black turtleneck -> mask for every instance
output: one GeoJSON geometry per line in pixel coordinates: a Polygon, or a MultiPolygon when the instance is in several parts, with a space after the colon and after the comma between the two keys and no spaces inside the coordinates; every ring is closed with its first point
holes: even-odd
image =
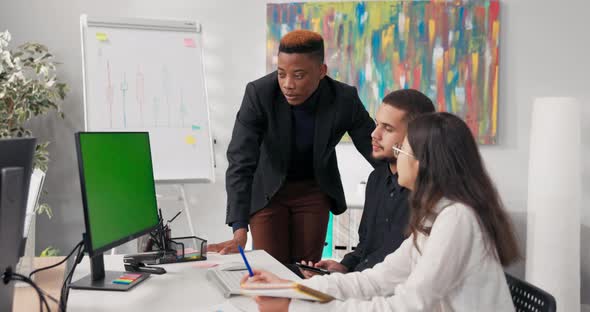
{"type": "Polygon", "coordinates": [[[295,106],[291,106],[292,128],[291,160],[287,176],[287,180],[294,181],[314,179],[313,150],[313,146],[315,130],[315,112],[317,107],[322,86],[321,82],[314,92],[304,103],[295,106]]]}

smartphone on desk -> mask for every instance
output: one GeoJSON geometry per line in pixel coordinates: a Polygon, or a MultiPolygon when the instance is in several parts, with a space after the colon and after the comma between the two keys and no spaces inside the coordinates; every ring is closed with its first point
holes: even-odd
{"type": "Polygon", "coordinates": [[[312,272],[323,275],[329,274],[332,272],[327,270],[326,269],[314,267],[306,265],[299,263],[295,263],[296,266],[303,270],[311,271],[312,272]]]}

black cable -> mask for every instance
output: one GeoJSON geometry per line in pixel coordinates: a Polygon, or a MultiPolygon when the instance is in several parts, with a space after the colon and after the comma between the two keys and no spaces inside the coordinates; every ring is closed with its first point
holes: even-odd
{"type": "Polygon", "coordinates": [[[34,270],[29,274],[29,278],[30,278],[35,274],[41,271],[47,270],[58,266],[62,264],[68,260],[77,249],[78,248],[82,245],[83,245],[84,241],[82,240],[75,246],[65,259],[53,265],[52,265],[34,270]]]}
{"type": "Polygon", "coordinates": [[[40,303],[40,311],[43,311],[43,306],[45,306],[46,310],[46,311],[50,312],[50,309],[47,301],[43,292],[32,280],[25,276],[20,274],[14,273],[13,274],[13,280],[24,282],[32,286],[36,291],[39,297],[40,303]]]}
{"type": "Polygon", "coordinates": [[[59,300],[54,297],[50,294],[42,289],[40,289],[46,298],[48,298],[56,304],[59,305],[59,300]]]}
{"type": "Polygon", "coordinates": [[[76,258],[73,264],[72,263],[72,267],[64,279],[61,289],[60,293],[59,310],[63,312],[65,312],[67,308],[67,297],[66,299],[67,294],[66,293],[69,288],[69,281],[72,275],[76,265],[76,261],[81,250],[78,247],[77,251],[76,258]]]}
{"type": "Polygon", "coordinates": [[[59,307],[62,312],[66,312],[69,293],[69,285],[73,276],[76,267],[81,261],[83,257],[84,253],[84,248],[83,244],[78,248],[78,252],[72,267],[63,282],[60,296],[59,307]]]}
{"type": "Polygon", "coordinates": [[[13,272],[10,267],[4,271],[2,279],[5,285],[9,283],[7,282],[14,281],[20,281],[28,284],[33,287],[36,291],[38,295],[40,304],[39,311],[43,312],[43,306],[47,310],[45,311],[50,312],[50,309],[46,299],[43,291],[29,278],[23,275],[13,272]]]}

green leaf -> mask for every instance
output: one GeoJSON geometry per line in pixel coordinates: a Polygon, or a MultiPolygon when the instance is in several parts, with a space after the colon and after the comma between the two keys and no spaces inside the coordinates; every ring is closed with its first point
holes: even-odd
{"type": "Polygon", "coordinates": [[[46,214],[49,219],[50,219],[53,217],[53,213],[51,208],[48,204],[44,203],[39,205],[38,205],[35,211],[37,215],[46,214]]]}
{"type": "Polygon", "coordinates": [[[51,246],[50,246],[46,248],[41,252],[40,257],[52,257],[59,256],[60,252],[60,250],[51,246]]]}

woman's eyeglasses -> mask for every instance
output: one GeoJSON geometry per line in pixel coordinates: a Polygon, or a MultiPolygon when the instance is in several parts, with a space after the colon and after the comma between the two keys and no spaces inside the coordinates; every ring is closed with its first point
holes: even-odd
{"type": "Polygon", "coordinates": [[[402,145],[400,144],[396,144],[392,147],[394,154],[394,155],[397,159],[398,158],[400,153],[402,153],[408,156],[415,158],[416,157],[412,154],[405,151],[401,149],[402,145]]]}

